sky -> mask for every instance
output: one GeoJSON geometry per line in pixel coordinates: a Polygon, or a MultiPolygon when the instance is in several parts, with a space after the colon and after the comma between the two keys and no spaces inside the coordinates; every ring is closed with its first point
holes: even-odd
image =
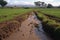
{"type": "Polygon", "coordinates": [[[40,1],[44,2],[48,4],[49,3],[53,5],[53,6],[57,6],[60,5],[60,0],[4,0],[7,1],[9,5],[23,5],[21,4],[26,5],[34,5],[34,2],[39,1],[40,1]]]}

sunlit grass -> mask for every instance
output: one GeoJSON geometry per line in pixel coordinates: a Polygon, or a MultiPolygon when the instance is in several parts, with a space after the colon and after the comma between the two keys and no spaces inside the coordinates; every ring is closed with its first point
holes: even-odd
{"type": "Polygon", "coordinates": [[[58,17],[60,17],[60,8],[41,8],[36,10],[38,10],[38,11],[51,15],[58,17]]]}
{"type": "Polygon", "coordinates": [[[0,22],[3,21],[7,20],[12,19],[16,16],[21,15],[32,10],[33,9],[29,9],[17,8],[12,8],[14,9],[8,8],[0,8],[0,22]]]}

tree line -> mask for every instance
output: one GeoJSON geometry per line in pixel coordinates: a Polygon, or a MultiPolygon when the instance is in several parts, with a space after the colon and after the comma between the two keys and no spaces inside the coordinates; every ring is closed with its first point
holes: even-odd
{"type": "Polygon", "coordinates": [[[51,4],[46,4],[45,2],[37,1],[38,2],[34,2],[36,6],[37,7],[41,7],[52,8],[54,6],[51,4]]]}
{"type": "Polygon", "coordinates": [[[51,8],[60,8],[60,6],[53,6],[53,5],[49,3],[49,4],[44,3],[46,2],[36,1],[38,2],[34,2],[36,6],[36,7],[40,7],[44,8],[42,7],[51,8]]]}
{"type": "MultiPolygon", "coordinates": [[[[37,6],[35,7],[44,7],[49,8],[53,8],[55,7],[51,4],[47,4],[44,2],[38,1],[33,3],[37,6]]],[[[3,7],[9,3],[4,0],[0,0],[0,5],[3,7]]],[[[57,6],[57,8],[60,8],[60,6],[57,6]]]]}

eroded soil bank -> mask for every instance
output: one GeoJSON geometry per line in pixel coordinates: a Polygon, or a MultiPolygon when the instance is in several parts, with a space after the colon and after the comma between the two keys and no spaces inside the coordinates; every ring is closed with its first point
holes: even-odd
{"type": "Polygon", "coordinates": [[[31,16],[30,12],[22,15],[20,15],[18,16],[13,18],[13,19],[7,21],[1,22],[0,23],[0,40],[6,39],[15,32],[18,31],[21,26],[21,23],[29,17],[30,14],[31,16]]]}

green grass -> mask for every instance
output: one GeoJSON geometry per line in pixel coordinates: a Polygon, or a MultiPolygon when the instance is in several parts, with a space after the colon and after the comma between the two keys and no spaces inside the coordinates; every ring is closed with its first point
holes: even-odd
{"type": "Polygon", "coordinates": [[[42,23],[44,31],[48,33],[54,37],[55,39],[59,40],[60,38],[60,23],[55,21],[55,20],[50,19],[50,18],[43,14],[39,12],[38,11],[38,15],[39,19],[42,19],[42,23]]]}
{"type": "MultiPolygon", "coordinates": [[[[23,14],[33,9],[30,8],[30,9],[16,8],[12,8],[14,9],[8,8],[0,8],[0,22],[11,19],[15,16],[23,14]]],[[[47,14],[53,15],[59,17],[60,17],[60,9],[56,8],[42,8],[38,9],[39,8],[33,10],[37,10],[47,14]]]]}
{"type": "Polygon", "coordinates": [[[36,9],[44,13],[52,15],[58,17],[60,17],[60,8],[39,8],[41,9],[36,9]]]}
{"type": "Polygon", "coordinates": [[[14,16],[15,18],[15,16],[23,14],[32,10],[33,9],[28,9],[18,8],[20,9],[16,8],[12,8],[14,9],[8,8],[0,8],[0,22],[7,20],[13,19],[14,16]]]}
{"type": "Polygon", "coordinates": [[[46,24],[44,25],[48,25],[47,24],[51,26],[52,28],[54,25],[54,29],[59,28],[60,28],[60,22],[56,22],[56,20],[51,19],[45,15],[39,12],[38,13],[38,17],[43,20],[41,21],[46,24]],[[53,26],[52,27],[52,25],[53,25],[53,26]],[[56,25],[58,26],[55,26],[56,25]]]}

